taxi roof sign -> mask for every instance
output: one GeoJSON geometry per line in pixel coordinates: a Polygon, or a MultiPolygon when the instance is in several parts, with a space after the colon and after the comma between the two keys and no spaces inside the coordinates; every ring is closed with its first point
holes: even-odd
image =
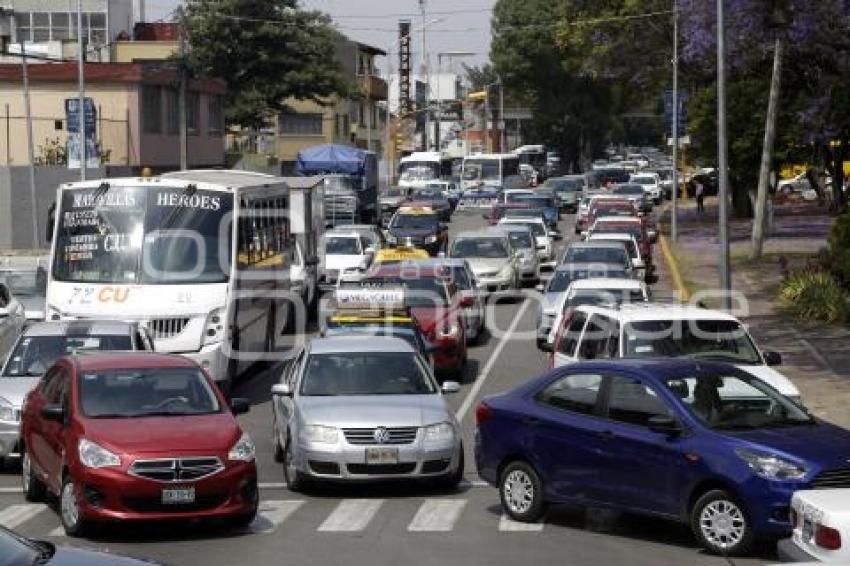
{"type": "Polygon", "coordinates": [[[335,302],[338,310],[351,310],[376,309],[388,311],[404,309],[404,289],[400,287],[387,287],[385,288],[340,288],[335,291],[335,302]]]}
{"type": "Polygon", "coordinates": [[[420,248],[399,246],[395,248],[385,248],[378,251],[373,261],[376,264],[396,263],[409,260],[428,259],[430,256],[427,251],[420,248]]]}
{"type": "Polygon", "coordinates": [[[435,214],[433,208],[428,206],[401,206],[398,211],[399,214],[420,215],[426,215],[435,214]]]}

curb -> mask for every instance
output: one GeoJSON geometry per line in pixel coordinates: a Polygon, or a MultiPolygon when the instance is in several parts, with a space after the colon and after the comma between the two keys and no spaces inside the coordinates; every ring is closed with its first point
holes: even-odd
{"type": "Polygon", "coordinates": [[[678,262],[671,250],[667,239],[663,234],[659,234],[659,240],[664,258],[673,280],[674,286],[679,295],[681,301],[686,302],[690,301],[691,296],[689,291],[683,280],[678,262]]]}

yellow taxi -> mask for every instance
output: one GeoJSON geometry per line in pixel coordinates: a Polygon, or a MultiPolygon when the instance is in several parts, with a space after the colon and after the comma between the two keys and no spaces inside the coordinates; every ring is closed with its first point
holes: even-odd
{"type": "Polygon", "coordinates": [[[385,248],[378,251],[374,257],[373,264],[385,264],[398,263],[406,261],[429,259],[430,255],[426,250],[414,247],[401,246],[393,248],[385,248]]]}

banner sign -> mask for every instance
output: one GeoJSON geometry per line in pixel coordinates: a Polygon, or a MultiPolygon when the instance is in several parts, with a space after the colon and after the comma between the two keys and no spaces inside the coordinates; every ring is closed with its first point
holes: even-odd
{"type": "MultiPolygon", "coordinates": [[[[65,102],[66,120],[68,136],[66,144],[67,165],[69,169],[79,169],[82,155],[82,144],[79,125],[80,121],[79,98],[67,98],[65,102]]],[[[96,109],[92,99],[87,97],[84,104],[85,134],[86,168],[100,168],[100,160],[96,140],[96,130],[97,124],[96,109]]]]}

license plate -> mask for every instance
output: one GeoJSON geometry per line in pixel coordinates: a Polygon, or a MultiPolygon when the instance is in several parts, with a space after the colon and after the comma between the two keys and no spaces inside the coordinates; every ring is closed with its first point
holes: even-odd
{"type": "Polygon", "coordinates": [[[802,540],[806,542],[810,541],[813,537],[814,532],[813,521],[809,518],[804,518],[802,529],[802,540]]]}
{"type": "Polygon", "coordinates": [[[195,500],[195,488],[190,488],[162,489],[162,497],[161,499],[163,504],[178,504],[193,503],[195,500]]]}
{"type": "Polygon", "coordinates": [[[366,449],[366,464],[397,464],[399,459],[398,456],[398,448],[378,447],[366,449]]]}

